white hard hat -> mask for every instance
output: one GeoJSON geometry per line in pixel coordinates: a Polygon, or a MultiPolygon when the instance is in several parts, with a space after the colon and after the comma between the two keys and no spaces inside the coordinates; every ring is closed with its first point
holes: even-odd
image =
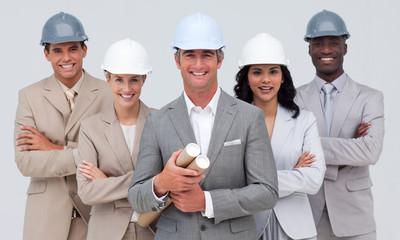
{"type": "Polygon", "coordinates": [[[151,67],[149,63],[149,58],[147,53],[143,46],[137,42],[130,39],[125,39],[116,42],[111,45],[108,49],[105,56],[104,61],[101,67],[103,71],[104,70],[114,74],[132,74],[145,75],[151,72],[151,67]]]}
{"type": "Polygon", "coordinates": [[[247,42],[244,47],[242,52],[242,56],[239,62],[239,67],[242,68],[247,65],[262,64],[275,64],[287,66],[289,62],[286,56],[284,48],[280,41],[273,37],[267,33],[259,33],[254,37],[247,42]]]}
{"type": "Polygon", "coordinates": [[[216,50],[226,46],[225,44],[220,26],[218,24],[214,19],[209,16],[199,13],[195,13],[184,18],[179,24],[176,29],[173,42],[172,44],[172,48],[177,48],[185,50],[200,49],[205,49],[216,50]]]}

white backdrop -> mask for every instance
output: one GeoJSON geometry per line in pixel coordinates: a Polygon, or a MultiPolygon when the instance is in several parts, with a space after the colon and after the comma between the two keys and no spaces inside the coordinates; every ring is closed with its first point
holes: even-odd
{"type": "Polygon", "coordinates": [[[394,0],[338,0],[334,1],[322,0],[283,0],[279,1],[253,0],[248,1],[214,0],[191,1],[187,0],[154,1],[113,0],[86,1],[76,0],[65,1],[53,0],[20,1],[3,1],[0,14],[1,32],[0,45],[3,49],[0,59],[3,85],[0,103],[4,114],[1,120],[1,148],[2,154],[0,188],[2,192],[0,200],[0,239],[22,239],[22,230],[27,188],[30,181],[19,172],[14,161],[13,132],[18,90],[52,74],[52,68],[43,55],[43,49],[39,44],[43,25],[49,17],[61,11],[71,13],[81,20],[89,37],[88,54],[84,61],[84,68],[92,75],[104,79],[100,67],[106,50],[114,41],[129,37],[143,44],[149,53],[153,69],[143,89],[141,99],[149,106],[159,108],[178,96],[182,90],[182,81],[174,62],[170,46],[175,28],[182,18],[198,11],[214,17],[220,24],[227,44],[225,59],[219,72],[219,82],[222,88],[233,95],[234,76],[238,70],[237,63],[244,43],[258,32],[268,32],[282,41],[286,48],[290,63],[290,68],[296,87],[306,83],[314,77],[315,71],[307,52],[308,46],[303,40],[307,23],[314,14],[324,9],[336,12],[343,17],[352,36],[348,41],[348,53],[345,57],[345,71],[357,81],[383,91],[385,96],[386,131],[384,148],[379,163],[371,168],[374,182],[375,214],[377,222],[378,239],[394,239],[399,232],[398,216],[400,212],[400,196],[398,171],[400,164],[395,149],[399,128],[394,119],[399,116],[396,93],[400,86],[396,70],[400,65],[399,55],[400,24],[399,3],[394,0]]]}

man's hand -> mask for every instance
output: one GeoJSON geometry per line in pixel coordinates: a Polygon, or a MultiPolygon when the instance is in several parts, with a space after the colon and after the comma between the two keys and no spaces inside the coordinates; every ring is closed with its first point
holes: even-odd
{"type": "Polygon", "coordinates": [[[164,195],[169,191],[174,192],[178,192],[190,190],[204,178],[204,174],[199,175],[197,171],[183,168],[176,165],[176,160],[179,155],[183,150],[178,151],[173,153],[164,168],[162,172],[157,175],[154,180],[154,191],[157,196],[160,197],[164,195]]]}
{"type": "Polygon", "coordinates": [[[205,211],[205,196],[203,191],[200,187],[199,184],[195,184],[193,188],[187,191],[175,192],[170,192],[169,195],[175,206],[176,207],[183,212],[192,212],[205,211]]]}
{"type": "Polygon", "coordinates": [[[17,146],[26,145],[19,148],[20,151],[39,150],[43,151],[58,150],[62,150],[65,148],[62,146],[60,146],[52,143],[41,133],[38,130],[31,126],[22,126],[21,129],[23,130],[27,130],[26,132],[22,133],[17,136],[17,140],[19,140],[16,144],[17,146]]]}
{"type": "Polygon", "coordinates": [[[371,123],[370,122],[366,123],[363,120],[358,127],[355,133],[354,138],[359,138],[367,135],[368,134],[368,130],[371,126],[371,123]]]}
{"type": "Polygon", "coordinates": [[[312,163],[316,161],[316,159],[314,159],[315,155],[316,154],[310,154],[310,152],[305,152],[299,159],[295,167],[295,168],[310,167],[312,163]]]}
{"type": "Polygon", "coordinates": [[[104,178],[108,178],[107,177],[98,167],[91,163],[86,161],[83,161],[82,165],[79,166],[79,170],[82,174],[83,176],[92,181],[96,179],[104,178]]]}

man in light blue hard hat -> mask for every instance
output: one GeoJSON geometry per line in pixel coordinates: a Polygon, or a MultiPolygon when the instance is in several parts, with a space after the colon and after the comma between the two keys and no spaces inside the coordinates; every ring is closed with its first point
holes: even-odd
{"type": "Polygon", "coordinates": [[[19,102],[15,122],[15,160],[19,169],[23,175],[31,178],[27,199],[23,235],[24,239],[35,239],[39,240],[48,239],[86,239],[87,225],[89,218],[90,206],[84,205],[77,194],[75,158],[78,157],[77,145],[78,135],[81,120],[100,111],[112,105],[112,95],[106,82],[92,77],[82,69],[83,62],[87,49],[85,42],[88,38],[80,21],[71,14],[61,12],[48,19],[43,28],[41,43],[44,47],[44,54],[47,60],[51,63],[54,74],[19,91],[19,102]]]}
{"type": "Polygon", "coordinates": [[[222,49],[225,45],[219,24],[212,18],[199,12],[183,19],[177,27],[173,44],[176,65],[182,75],[184,90],[182,95],[161,109],[149,114],[142,136],[138,160],[128,195],[132,208],[140,213],[162,211],[168,198],[174,203],[163,211],[157,225],[156,239],[257,239],[257,234],[252,214],[262,210],[272,208],[277,200],[277,181],[276,170],[263,113],[260,109],[230,96],[218,87],[217,73],[222,64],[224,57],[222,49]],[[209,158],[211,164],[204,174],[199,175],[196,171],[178,167],[176,160],[182,149],[190,143],[198,143],[201,153],[209,158]]]}
{"type": "Polygon", "coordinates": [[[318,193],[309,197],[317,230],[317,240],[337,239],[356,240],[367,240],[376,239],[376,227],[373,214],[372,183],[370,176],[369,167],[378,161],[382,150],[384,130],[383,94],[379,91],[360,84],[351,79],[345,72],[343,68],[344,57],[348,48],[346,42],[350,35],[342,18],[334,12],[323,10],[312,17],[307,26],[306,34],[304,39],[309,43],[309,53],[316,70],[316,75],[313,81],[297,89],[297,102],[299,106],[313,112],[317,119],[327,168],[323,185],[318,193]]]}

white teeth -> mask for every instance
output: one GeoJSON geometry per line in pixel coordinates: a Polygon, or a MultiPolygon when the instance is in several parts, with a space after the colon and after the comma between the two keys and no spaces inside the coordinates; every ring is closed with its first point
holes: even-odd
{"type": "Polygon", "coordinates": [[[272,88],[270,87],[260,87],[260,89],[265,90],[270,90],[272,88]]]}
{"type": "Polygon", "coordinates": [[[321,58],[322,61],[331,61],[335,58],[321,58]]]}
{"type": "Polygon", "coordinates": [[[61,65],[62,68],[67,69],[72,68],[73,64],[69,64],[71,65],[61,65]]]}
{"type": "Polygon", "coordinates": [[[197,76],[201,76],[205,74],[205,72],[201,73],[194,73],[193,71],[193,75],[197,76]]]}
{"type": "Polygon", "coordinates": [[[125,95],[121,94],[122,97],[128,99],[132,97],[134,95],[130,94],[132,95],[125,95]]]}

